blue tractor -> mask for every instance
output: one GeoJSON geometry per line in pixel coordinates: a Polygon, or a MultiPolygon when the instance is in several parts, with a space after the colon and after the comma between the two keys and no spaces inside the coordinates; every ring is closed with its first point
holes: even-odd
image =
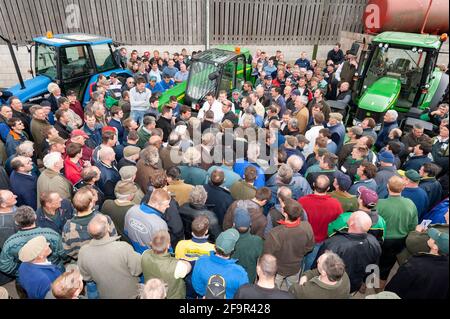
{"type": "Polygon", "coordinates": [[[131,72],[121,67],[114,57],[114,48],[116,44],[110,39],[99,36],[79,33],[75,34],[64,34],[54,35],[50,32],[44,37],[34,38],[32,44],[34,48],[34,68],[32,74],[34,78],[24,81],[20,72],[11,42],[7,39],[1,37],[9,46],[12,57],[20,83],[4,91],[18,97],[24,103],[38,103],[49,93],[47,89],[48,85],[53,82],[59,85],[63,94],[69,90],[76,91],[79,100],[84,106],[90,99],[90,89],[97,80],[99,75],[103,74],[107,77],[114,72],[121,79],[131,76],[131,72]]]}

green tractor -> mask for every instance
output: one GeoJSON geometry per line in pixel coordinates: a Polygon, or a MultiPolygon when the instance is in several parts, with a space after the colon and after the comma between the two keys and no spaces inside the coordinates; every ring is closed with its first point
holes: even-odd
{"type": "Polygon", "coordinates": [[[241,90],[243,85],[247,81],[252,81],[252,57],[249,50],[231,46],[221,46],[197,54],[192,57],[188,81],[179,84],[167,91],[163,93],[159,101],[160,107],[168,103],[171,96],[176,96],[181,104],[187,105],[192,107],[193,111],[199,110],[204,101],[207,94],[213,92],[217,98],[220,91],[224,90],[228,92],[230,96],[233,90],[241,90]]]}
{"type": "Polygon", "coordinates": [[[357,76],[358,80],[354,86],[356,109],[353,113],[353,125],[359,124],[367,117],[372,117],[377,123],[376,129],[380,129],[383,123],[383,117],[387,110],[393,109],[399,112],[401,127],[410,126],[419,121],[427,131],[433,131],[432,123],[420,120],[420,115],[428,108],[434,109],[441,100],[448,86],[449,76],[436,67],[438,58],[442,45],[447,39],[447,35],[438,36],[434,35],[394,32],[385,32],[375,36],[367,51],[362,52],[357,76]]]}

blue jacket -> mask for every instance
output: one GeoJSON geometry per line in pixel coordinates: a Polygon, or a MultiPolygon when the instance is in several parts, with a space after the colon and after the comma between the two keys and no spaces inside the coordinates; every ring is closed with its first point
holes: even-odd
{"type": "Polygon", "coordinates": [[[163,93],[168,90],[174,87],[175,84],[174,81],[170,80],[170,81],[168,84],[164,81],[158,82],[155,87],[152,91],[152,93],[156,93],[158,92],[163,93]]]}
{"type": "Polygon", "coordinates": [[[27,136],[24,134],[23,133],[20,137],[20,139],[15,139],[13,135],[12,134],[8,134],[6,138],[6,148],[7,156],[9,157],[15,154],[16,152],[16,147],[20,145],[23,142],[28,140],[27,136]]]}
{"type": "Polygon", "coordinates": [[[52,229],[58,233],[62,235],[64,224],[65,226],[66,222],[74,216],[74,209],[71,203],[68,199],[63,199],[61,203],[61,207],[57,211],[54,219],[47,217],[43,210],[42,206],[36,210],[37,220],[36,222],[39,227],[52,229]]]}
{"type": "Polygon", "coordinates": [[[346,130],[343,124],[342,125],[341,123],[333,126],[327,126],[331,133],[331,137],[332,141],[336,143],[338,153],[341,149],[345,140],[346,130]]]}
{"type": "Polygon", "coordinates": [[[10,127],[4,122],[1,122],[0,125],[0,136],[3,142],[6,143],[6,139],[10,131],[10,127]]]}
{"type": "Polygon", "coordinates": [[[102,138],[101,127],[99,126],[92,130],[85,124],[86,125],[83,125],[82,129],[89,137],[90,138],[86,141],[86,145],[91,148],[93,149],[100,145],[102,142],[102,138]]]}
{"type": "Polygon", "coordinates": [[[432,224],[448,224],[445,220],[445,215],[447,212],[449,208],[449,200],[448,198],[444,200],[423,216],[423,219],[427,219],[432,220],[432,224]]]}
{"type": "Polygon", "coordinates": [[[13,171],[10,176],[11,191],[17,196],[17,206],[27,205],[35,209],[37,208],[37,183],[38,177],[35,173],[31,173],[31,175],[23,174],[13,171]]]}
{"type": "Polygon", "coordinates": [[[19,270],[19,274],[18,279],[20,284],[25,290],[29,299],[44,299],[46,295],[51,288],[51,284],[62,274],[60,270],[53,264],[47,265],[39,265],[31,263],[25,262],[20,265],[19,270]]]}
{"type": "Polygon", "coordinates": [[[113,119],[108,123],[108,127],[109,126],[116,128],[118,132],[118,139],[120,144],[123,144],[124,136],[124,131],[125,131],[124,127],[121,122],[113,119]]]}
{"type": "Polygon", "coordinates": [[[301,68],[306,68],[308,71],[310,68],[310,61],[308,59],[304,59],[300,58],[296,60],[295,65],[297,65],[301,68]]]}
{"type": "Polygon", "coordinates": [[[406,198],[408,198],[412,200],[416,206],[418,213],[418,218],[419,224],[422,220],[423,216],[424,215],[428,212],[429,200],[427,193],[422,189],[419,187],[415,188],[406,188],[402,191],[401,195],[406,198]]]}
{"type": "Polygon", "coordinates": [[[115,199],[115,194],[114,190],[116,185],[121,179],[119,172],[115,166],[109,167],[105,166],[102,162],[97,162],[96,165],[100,170],[101,172],[100,180],[98,181],[98,185],[100,189],[101,189],[105,196],[105,200],[108,199],[115,199]]]}
{"type": "Polygon", "coordinates": [[[235,259],[224,259],[217,256],[214,252],[209,256],[201,256],[196,262],[193,270],[192,279],[192,284],[196,292],[201,296],[205,296],[209,278],[214,275],[219,275],[224,278],[226,287],[226,299],[232,299],[239,288],[243,285],[249,282],[247,273],[242,266],[236,264],[237,260],[235,259]]]}
{"type": "Polygon", "coordinates": [[[420,170],[420,168],[423,164],[432,162],[432,161],[427,155],[424,155],[420,156],[415,156],[411,157],[405,162],[402,169],[406,171],[412,169],[418,171],[420,170]]]}
{"type": "Polygon", "coordinates": [[[375,146],[378,150],[384,147],[388,142],[388,138],[390,131],[396,128],[398,128],[398,125],[396,121],[394,122],[387,123],[389,122],[384,122],[383,127],[379,133],[376,141],[375,146]]]}
{"type": "Polygon", "coordinates": [[[254,188],[259,189],[265,186],[265,174],[262,168],[256,163],[251,163],[245,160],[241,159],[235,163],[233,168],[234,172],[238,174],[243,179],[246,168],[250,165],[255,167],[257,171],[257,177],[254,183],[254,188]]]}

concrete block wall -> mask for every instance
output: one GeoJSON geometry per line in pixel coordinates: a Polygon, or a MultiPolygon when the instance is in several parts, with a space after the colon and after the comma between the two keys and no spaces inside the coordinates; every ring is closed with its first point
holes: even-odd
{"type": "MultiPolygon", "coordinates": [[[[14,67],[7,45],[0,45],[0,88],[6,88],[18,83],[18,79],[14,67]]],[[[307,52],[308,57],[312,57],[314,47],[311,45],[298,46],[286,45],[281,45],[276,47],[272,46],[267,46],[247,45],[244,47],[249,48],[253,55],[258,48],[265,51],[270,55],[274,55],[276,50],[280,50],[284,53],[286,61],[293,63],[300,55],[301,50],[307,52]]],[[[191,46],[187,45],[167,46],[157,46],[153,45],[141,46],[126,46],[130,53],[133,49],[137,49],[141,55],[146,51],[152,51],[157,49],[161,52],[168,51],[172,53],[179,52],[184,48],[191,52],[205,49],[205,46],[201,45],[191,46]]],[[[27,73],[29,69],[29,55],[26,47],[19,47],[18,51],[14,48],[22,74],[25,80],[31,78],[31,75],[27,73]]],[[[363,36],[370,42],[371,36],[348,32],[341,32],[340,39],[344,52],[349,49],[354,41],[362,41],[363,36]]],[[[322,45],[318,47],[317,58],[320,61],[324,61],[328,52],[334,45],[322,45]]],[[[449,54],[441,54],[437,63],[447,65],[449,62],[449,54]]],[[[442,51],[449,52],[449,40],[444,45],[442,51]]]]}
{"type": "MultiPolygon", "coordinates": [[[[0,88],[6,88],[18,83],[18,79],[14,67],[7,45],[0,45],[0,88]]],[[[313,45],[297,46],[265,46],[249,45],[244,47],[247,47],[254,55],[257,49],[260,49],[267,52],[270,56],[274,55],[276,50],[280,50],[284,53],[286,61],[292,63],[299,58],[301,50],[307,52],[308,56],[311,57],[313,53],[313,45]]],[[[139,45],[137,46],[125,46],[130,52],[135,48],[141,55],[146,51],[151,51],[157,49],[161,52],[168,51],[172,53],[179,52],[184,48],[189,52],[206,49],[204,45],[188,46],[190,45],[164,46],[157,46],[153,45],[145,46],[139,45]]],[[[14,48],[16,55],[24,80],[31,78],[31,75],[27,73],[30,68],[29,65],[29,55],[27,49],[20,46],[18,51],[14,48]]],[[[319,46],[317,56],[318,59],[325,59],[328,51],[332,48],[332,45],[328,46],[319,46]]]]}

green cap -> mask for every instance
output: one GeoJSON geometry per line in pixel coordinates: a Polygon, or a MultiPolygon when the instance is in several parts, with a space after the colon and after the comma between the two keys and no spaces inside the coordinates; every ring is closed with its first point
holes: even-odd
{"type": "Polygon", "coordinates": [[[221,233],[216,240],[216,247],[218,248],[226,254],[230,254],[234,251],[235,245],[239,238],[239,233],[236,229],[232,228],[221,233]]]}
{"type": "Polygon", "coordinates": [[[411,169],[412,170],[408,170],[405,174],[406,177],[413,182],[417,183],[421,181],[420,180],[421,178],[419,173],[415,170],[411,169]]]}
{"type": "Polygon", "coordinates": [[[448,255],[449,251],[449,234],[440,231],[434,228],[429,228],[427,234],[428,232],[429,237],[435,241],[439,249],[439,252],[443,254],[448,255]]]}

